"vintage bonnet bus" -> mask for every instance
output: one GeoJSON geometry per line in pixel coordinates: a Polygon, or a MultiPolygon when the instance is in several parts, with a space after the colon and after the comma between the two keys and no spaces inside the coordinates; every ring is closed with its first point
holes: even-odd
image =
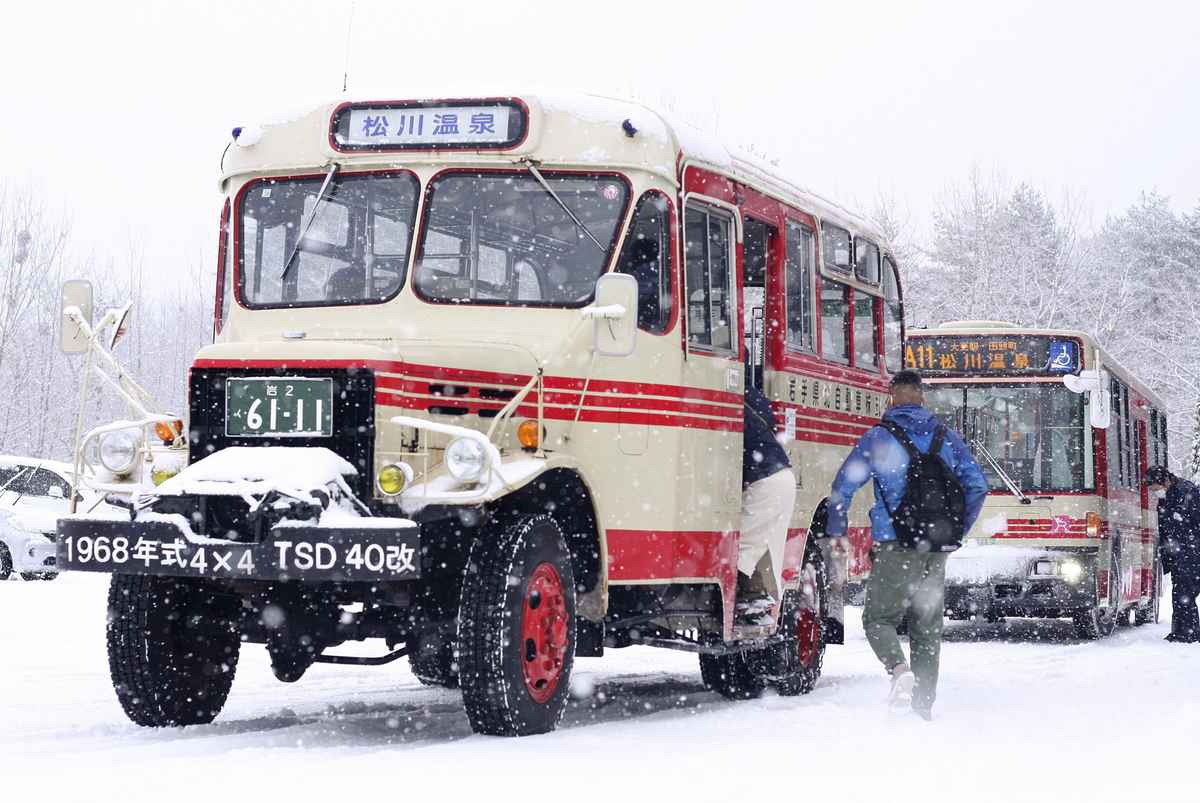
{"type": "MultiPolygon", "coordinates": [[[[573,659],[636,643],[698,652],[705,682],[729,697],[752,697],[770,684],[786,695],[810,691],[819,676],[826,642],[840,640],[840,585],[848,571],[809,538],[833,474],[847,450],[884,409],[888,375],[901,361],[901,293],[895,261],[879,233],[857,216],[637,104],[593,96],[526,95],[330,103],[281,124],[236,129],[221,162],[222,215],[213,343],[199,352],[190,373],[186,469],[156,471],[157,488],[130,495],[128,522],[71,517],[60,525],[59,560],[65,569],[112,572],[109,659],[119,699],[133,721],[152,726],[209,722],[225,703],[242,642],[266,644],[277,678],[294,681],[314,662],[376,664],[406,656],[423,682],[461,688],[470,722],[479,733],[520,735],[551,730],[565,709],[573,659]],[[735,627],[733,614],[741,489],[743,396],[747,381],[761,383],[772,400],[800,483],[775,626],[735,627]],[[385,639],[389,651],[366,658],[339,654],[338,644],[368,638],[385,639]]],[[[856,572],[868,537],[865,503],[853,510],[856,572]]]]}
{"type": "Polygon", "coordinates": [[[947,565],[946,607],[950,617],[997,619],[1007,616],[1072,618],[1080,638],[1093,639],[1110,634],[1118,622],[1142,624],[1157,621],[1161,580],[1157,552],[1157,516],[1141,480],[1149,465],[1167,465],[1167,430],[1162,401],[1081,331],[1024,329],[1004,322],[948,322],[935,329],[913,331],[906,345],[906,364],[927,376],[926,404],[948,424],[957,428],[972,449],[991,485],[989,498],[963,549],[951,555],[947,565]]]}

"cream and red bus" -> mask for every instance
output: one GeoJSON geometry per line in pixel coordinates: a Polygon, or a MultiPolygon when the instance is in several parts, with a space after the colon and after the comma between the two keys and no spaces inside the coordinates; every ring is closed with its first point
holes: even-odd
{"type": "Polygon", "coordinates": [[[1083,332],[1022,328],[1005,322],[950,322],[933,329],[912,331],[906,346],[906,366],[919,370],[927,380],[926,403],[944,422],[956,428],[973,451],[991,485],[986,504],[963,549],[951,555],[947,564],[946,607],[950,617],[995,620],[1010,617],[1072,618],[1079,638],[1093,639],[1110,634],[1118,622],[1142,624],[1157,621],[1160,593],[1156,512],[1141,481],[1148,466],[1167,464],[1167,430],[1162,401],[1083,332]]]}
{"type": "MultiPolygon", "coordinates": [[[[636,643],[698,652],[705,682],[730,698],[753,697],[770,684],[786,695],[810,691],[819,676],[826,642],[840,640],[840,586],[847,572],[810,538],[818,508],[845,453],[885,408],[887,376],[901,361],[901,295],[896,263],[883,237],[862,218],[640,105],[595,96],[528,95],[329,103],[280,124],[236,129],[222,160],[220,245],[213,344],[200,350],[190,371],[186,469],[130,497],[130,522],[68,517],[60,526],[59,557],[63,569],[113,572],[108,638],[114,685],[128,715],[145,726],[207,722],[226,700],[241,643],[266,643],[277,678],[296,681],[312,663],[384,663],[406,655],[424,683],[461,687],[470,723],[480,733],[525,734],[550,730],[564,711],[573,659],[636,643]],[[737,627],[733,618],[741,494],[743,398],[747,381],[761,383],[774,403],[799,486],[774,626],[737,627]],[[369,638],[385,639],[389,651],[365,659],[337,651],[341,643],[369,638]]],[[[98,455],[126,454],[146,432],[98,432],[98,455]]],[[[865,501],[853,509],[854,572],[861,572],[868,535],[865,501]]]]}

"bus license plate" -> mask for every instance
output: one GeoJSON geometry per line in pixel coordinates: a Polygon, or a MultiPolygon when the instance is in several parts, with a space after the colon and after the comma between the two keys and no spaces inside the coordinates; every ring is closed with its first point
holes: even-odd
{"type": "Polygon", "coordinates": [[[333,435],[333,380],[329,378],[272,377],[268,378],[229,378],[226,382],[226,414],[225,434],[232,437],[325,437],[333,435]]]}

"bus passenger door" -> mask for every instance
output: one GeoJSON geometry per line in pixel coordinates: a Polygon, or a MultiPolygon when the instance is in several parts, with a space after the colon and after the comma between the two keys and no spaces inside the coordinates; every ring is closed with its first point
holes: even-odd
{"type": "Polygon", "coordinates": [[[1146,421],[1136,420],[1137,470],[1136,480],[1138,489],[1139,525],[1137,543],[1123,548],[1122,565],[1131,567],[1132,575],[1132,587],[1128,592],[1135,599],[1152,592],[1152,581],[1150,568],[1153,564],[1154,544],[1149,535],[1154,533],[1152,516],[1156,515],[1156,510],[1151,511],[1149,492],[1141,480],[1145,477],[1149,464],[1149,454],[1146,421]]]}
{"type": "Polygon", "coordinates": [[[685,363],[682,382],[693,401],[686,406],[697,414],[684,422],[680,498],[691,500],[685,529],[732,532],[740,529],[742,437],[741,431],[744,372],[739,353],[736,256],[738,225],[737,211],[715,201],[687,200],[684,215],[684,311],[686,318],[685,363]]]}

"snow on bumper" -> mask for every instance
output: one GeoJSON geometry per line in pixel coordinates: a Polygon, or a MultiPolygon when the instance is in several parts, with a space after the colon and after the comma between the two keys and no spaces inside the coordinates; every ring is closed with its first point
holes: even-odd
{"type": "Polygon", "coordinates": [[[59,520],[56,562],[59,570],[230,579],[371,582],[419,578],[420,537],[418,525],[405,519],[362,518],[344,527],[289,522],[275,526],[261,542],[245,543],[198,537],[189,532],[184,517],[161,516],[149,521],[117,521],[70,517],[59,520]]]}
{"type": "Polygon", "coordinates": [[[0,539],[8,549],[12,562],[13,570],[19,572],[56,572],[56,544],[40,532],[26,532],[9,530],[0,533],[0,539]]]}

